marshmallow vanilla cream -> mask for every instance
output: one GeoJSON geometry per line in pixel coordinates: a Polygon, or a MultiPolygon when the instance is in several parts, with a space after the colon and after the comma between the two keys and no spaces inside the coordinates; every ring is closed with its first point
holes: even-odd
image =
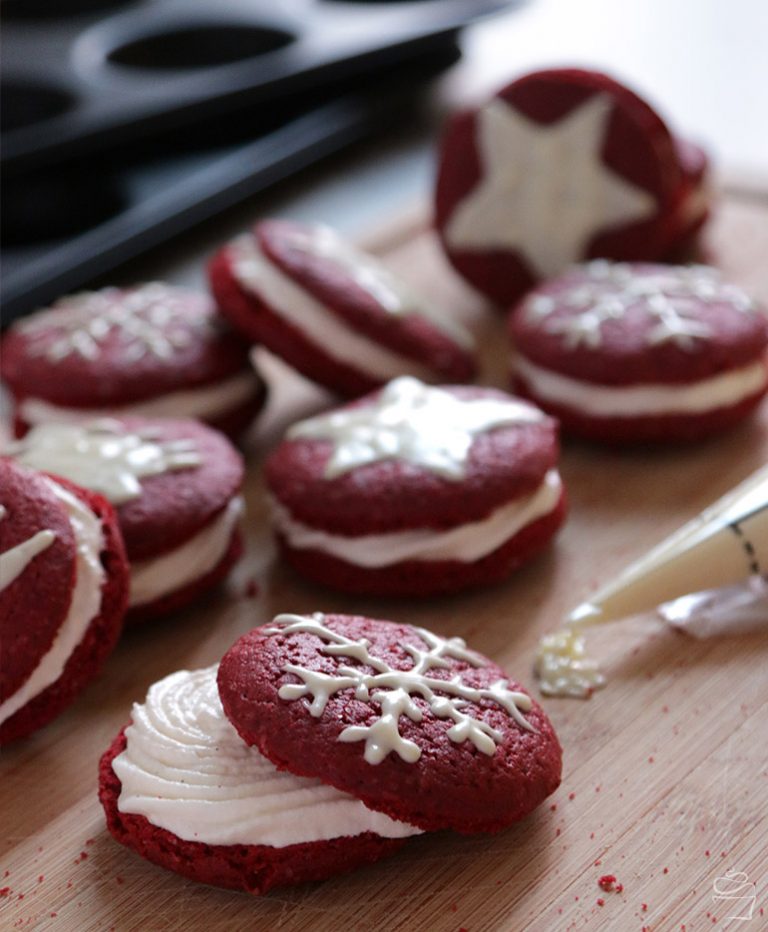
{"type": "Polygon", "coordinates": [[[515,373],[526,381],[535,395],[544,401],[577,409],[588,415],[599,417],[632,417],[677,414],[694,414],[734,405],[760,391],[768,381],[768,368],[764,362],[759,361],[719,375],[689,383],[673,384],[650,384],[626,386],[607,386],[568,377],[544,368],[518,355],[514,363],[515,373]]]}
{"type": "Polygon", "coordinates": [[[238,522],[244,511],[244,499],[238,496],[231,500],[222,512],[199,532],[179,547],[145,561],[139,561],[131,563],[131,576],[129,606],[133,607],[146,604],[177,590],[204,576],[215,567],[227,552],[238,522]]]}
{"type": "Polygon", "coordinates": [[[183,418],[188,417],[209,420],[222,416],[255,396],[260,390],[256,375],[251,371],[246,371],[214,384],[172,392],[144,401],[107,408],[80,408],[55,405],[43,399],[28,397],[21,400],[18,406],[18,417],[29,425],[67,423],[92,420],[100,418],[136,416],[145,417],[166,417],[183,418]]]}
{"type": "Polygon", "coordinates": [[[111,764],[122,785],[118,801],[119,812],[143,815],[156,827],[168,830],[183,840],[218,845],[263,845],[280,847],[372,832],[389,839],[419,834],[420,829],[367,808],[360,800],[316,780],[280,771],[256,749],[245,744],[224,714],[218,694],[215,665],[202,670],[176,672],[151,686],[144,702],[133,706],[132,721],[126,730],[126,748],[111,764]]]}
{"type": "Polygon", "coordinates": [[[534,492],[502,505],[485,518],[446,530],[420,529],[373,535],[349,536],[335,535],[303,524],[292,517],[285,507],[274,499],[270,502],[274,525],[292,548],[317,550],[356,565],[371,568],[387,566],[409,560],[474,562],[494,551],[525,527],[555,509],[562,495],[562,482],[557,470],[551,469],[534,492]]]}

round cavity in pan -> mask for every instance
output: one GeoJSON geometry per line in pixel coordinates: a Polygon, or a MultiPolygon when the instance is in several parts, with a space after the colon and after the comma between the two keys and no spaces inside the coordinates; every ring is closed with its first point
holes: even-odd
{"type": "Polygon", "coordinates": [[[161,70],[184,70],[206,68],[228,64],[262,55],[280,49],[294,41],[295,36],[284,30],[270,26],[203,24],[186,25],[149,32],[135,37],[111,50],[107,57],[111,63],[133,68],[161,70]]]}
{"type": "Polygon", "coordinates": [[[2,0],[2,16],[4,20],[12,21],[54,19],[62,20],[70,16],[105,11],[125,6],[137,0],[2,0]]]}
{"type": "Polygon", "coordinates": [[[54,86],[19,78],[4,78],[0,90],[2,105],[0,109],[0,125],[3,132],[11,131],[61,115],[71,109],[75,100],[65,91],[54,86]]]}

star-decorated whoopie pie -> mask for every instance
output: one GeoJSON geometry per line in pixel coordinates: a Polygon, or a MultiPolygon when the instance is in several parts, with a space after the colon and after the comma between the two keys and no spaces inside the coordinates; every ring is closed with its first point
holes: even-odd
{"type": "Polygon", "coordinates": [[[513,345],[513,380],[516,389],[559,418],[564,430],[592,439],[614,443],[641,441],[671,442],[701,438],[732,425],[752,411],[768,389],[768,318],[741,289],[723,281],[717,270],[708,267],[618,263],[594,259],[537,288],[514,309],[509,319],[513,345]]]}
{"type": "Polygon", "coordinates": [[[246,743],[255,746],[278,767],[306,777],[314,777],[362,800],[368,807],[425,830],[451,829],[465,833],[498,831],[524,817],[556,789],[560,782],[561,750],[549,720],[534,700],[495,663],[466,647],[461,638],[443,638],[423,628],[363,617],[315,613],[309,616],[285,614],[241,637],[223,657],[217,674],[223,710],[246,743]]]}
{"type": "Polygon", "coordinates": [[[683,186],[679,204],[675,226],[678,231],[672,239],[670,246],[662,258],[668,262],[687,262],[696,261],[699,257],[698,241],[700,233],[711,212],[713,197],[709,158],[706,152],[700,146],[679,137],[674,141],[683,176],[683,186]]]}
{"type": "Polygon", "coordinates": [[[290,221],[267,220],[223,247],[211,260],[209,271],[212,290],[224,315],[245,336],[264,345],[309,378],[342,395],[354,397],[372,389],[401,374],[411,374],[427,381],[470,381],[475,371],[472,338],[442,310],[418,295],[374,257],[359,250],[325,226],[305,225],[290,221]]]}
{"type": "Polygon", "coordinates": [[[276,886],[317,881],[375,861],[397,850],[408,836],[420,833],[419,829],[366,807],[360,800],[316,779],[301,777],[277,768],[255,748],[247,746],[224,714],[217,688],[217,665],[201,670],[176,672],[150,687],[144,703],[134,705],[130,724],[121,730],[100,762],[99,795],[111,834],[116,840],[153,863],[200,882],[261,895],[276,886]]]}
{"type": "Polygon", "coordinates": [[[199,881],[261,894],[276,886],[322,879],[377,859],[398,849],[407,837],[431,829],[452,828],[462,832],[497,831],[528,814],[560,784],[561,748],[546,714],[502,669],[455,638],[445,639],[423,629],[368,618],[317,614],[310,616],[283,615],[239,639],[216,668],[174,674],[151,687],[144,704],[134,706],[131,724],[122,730],[100,762],[100,796],[112,836],[148,860],[199,881]]]}
{"type": "Polygon", "coordinates": [[[8,459],[0,458],[0,640],[2,655],[0,666],[0,745],[27,735],[51,721],[96,677],[120,635],[128,594],[128,567],[114,511],[106,500],[65,480],[26,470],[8,459]]]}
{"type": "Polygon", "coordinates": [[[694,147],[678,144],[656,112],[632,91],[603,74],[574,68],[533,72],[507,85],[479,108],[457,114],[449,123],[442,141],[436,193],[436,225],[447,256],[458,271],[481,292],[500,304],[509,304],[537,282],[561,273],[572,263],[599,256],[628,260],[659,260],[688,243],[706,218],[705,190],[706,158],[694,147]]]}
{"type": "Polygon", "coordinates": [[[130,608],[128,620],[132,622],[160,616],[189,604],[224,579],[243,551],[239,523],[244,507],[240,491],[243,479],[243,459],[224,435],[192,419],[111,418],[72,424],[37,425],[8,451],[22,464],[65,477],[105,496],[115,506],[131,569],[130,608]]]}
{"type": "Polygon", "coordinates": [[[68,422],[102,416],[192,417],[204,420],[234,437],[243,432],[263,405],[266,393],[264,384],[251,366],[248,347],[218,315],[214,303],[204,294],[155,282],[125,289],[111,288],[69,296],[11,326],[2,343],[3,377],[14,397],[17,436],[38,423],[68,422]]]}
{"type": "Polygon", "coordinates": [[[363,399],[291,426],[286,437],[268,459],[265,468],[275,530],[284,555],[299,572],[317,582],[341,590],[392,595],[428,595],[498,581],[543,548],[558,529],[565,514],[565,495],[558,471],[557,423],[527,402],[493,389],[459,386],[431,387],[405,376],[363,399]]]}

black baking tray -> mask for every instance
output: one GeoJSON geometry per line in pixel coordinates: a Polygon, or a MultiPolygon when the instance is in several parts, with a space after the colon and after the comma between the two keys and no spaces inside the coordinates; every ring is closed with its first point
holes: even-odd
{"type": "Polygon", "coordinates": [[[352,87],[359,75],[430,52],[433,42],[480,17],[509,6],[512,0],[215,0],[33,0],[1,0],[3,133],[2,160],[6,173],[77,157],[141,137],[199,122],[208,117],[259,103],[278,108],[283,98],[344,80],[352,87]]]}
{"type": "Polygon", "coordinates": [[[411,62],[373,72],[359,79],[354,94],[336,85],[289,102],[269,118],[260,110],[242,111],[237,121],[220,117],[167,136],[145,139],[108,156],[79,160],[73,165],[29,171],[19,177],[3,178],[2,325],[77,288],[93,283],[119,265],[350,144],[392,126],[402,126],[417,109],[429,80],[460,58],[457,36],[451,35],[411,62]],[[261,134],[252,139],[257,125],[261,134]]]}

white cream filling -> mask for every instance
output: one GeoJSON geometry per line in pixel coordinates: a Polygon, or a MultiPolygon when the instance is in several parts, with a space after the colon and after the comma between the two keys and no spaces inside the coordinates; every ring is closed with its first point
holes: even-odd
{"type": "Polygon", "coordinates": [[[264,254],[252,236],[236,239],[229,247],[233,263],[233,272],[240,285],[266,303],[271,312],[296,328],[323,353],[335,360],[356,370],[384,381],[402,374],[413,375],[425,381],[435,381],[435,371],[413,359],[398,354],[356,332],[340,318],[279,270],[264,254]]]}
{"type": "Polygon", "coordinates": [[[625,417],[668,414],[701,413],[736,404],[761,390],[768,382],[768,367],[761,361],[709,378],[690,383],[622,386],[603,386],[567,377],[543,368],[517,355],[514,364],[515,372],[527,382],[534,395],[541,400],[559,404],[595,417],[625,417]]]}
{"type": "Polygon", "coordinates": [[[76,569],[75,582],[68,613],[58,630],[51,645],[29,677],[17,691],[0,704],[0,723],[4,722],[36,696],[59,679],[69,658],[80,643],[92,621],[100,611],[105,572],[100,561],[100,554],[104,547],[101,521],[88,507],[71,493],[49,479],[43,478],[67,512],[74,534],[76,550],[76,569]]]}
{"type": "Polygon", "coordinates": [[[68,423],[107,417],[137,416],[212,419],[225,414],[256,395],[259,383],[254,373],[246,371],[214,384],[192,389],[176,391],[144,401],[120,406],[97,408],[81,408],[58,406],[39,398],[29,397],[22,400],[18,407],[18,415],[26,424],[33,425],[45,423],[68,423]]]}
{"type": "Polygon", "coordinates": [[[239,496],[232,499],[219,516],[181,546],[160,556],[131,564],[131,577],[129,605],[133,607],[148,603],[177,590],[209,573],[224,556],[228,548],[237,523],[244,511],[244,500],[239,496]]]}
{"type": "Polygon", "coordinates": [[[216,665],[205,670],[176,672],[151,686],[144,704],[134,704],[131,725],[126,729],[127,747],[113,762],[113,769],[122,785],[118,801],[119,812],[143,815],[154,825],[167,830],[183,840],[209,844],[285,846],[371,832],[392,838],[419,834],[419,829],[367,808],[361,801],[319,781],[280,771],[255,749],[245,744],[223,713],[216,682],[216,665]]]}
{"type": "Polygon", "coordinates": [[[443,531],[424,529],[375,535],[351,536],[332,535],[294,520],[286,509],[273,499],[271,505],[275,526],[293,548],[318,550],[356,565],[369,568],[388,566],[408,560],[432,561],[453,560],[464,562],[476,561],[495,550],[529,524],[554,510],[562,494],[562,483],[557,470],[551,469],[535,492],[502,506],[483,519],[443,531]]]}

